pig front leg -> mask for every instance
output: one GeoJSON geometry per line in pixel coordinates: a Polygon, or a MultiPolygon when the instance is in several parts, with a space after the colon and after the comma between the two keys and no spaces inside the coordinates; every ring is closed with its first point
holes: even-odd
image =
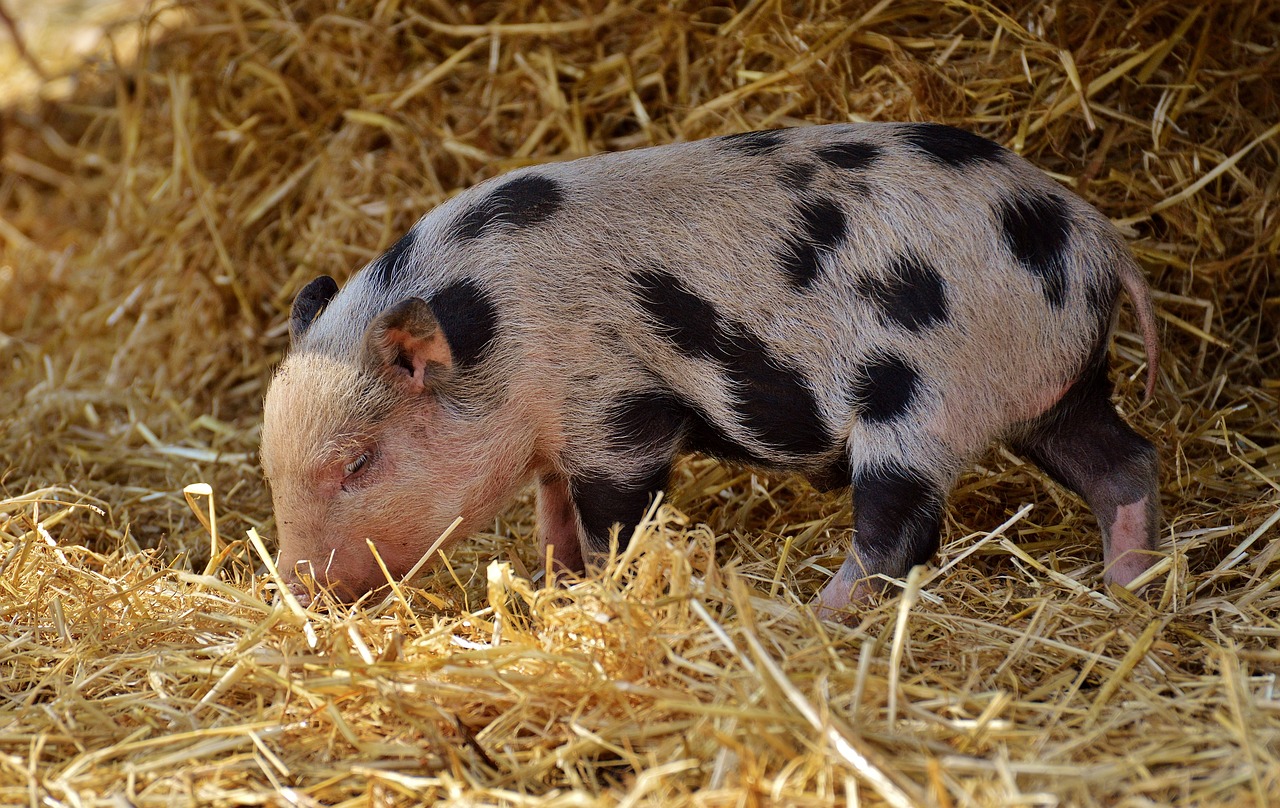
{"type": "Polygon", "coordinates": [[[545,562],[548,547],[550,547],[553,570],[581,575],[585,570],[577,512],[570,495],[568,480],[563,476],[553,474],[540,477],[537,493],[537,510],[540,562],[545,562]]]}
{"type": "Polygon", "coordinates": [[[1015,449],[1033,461],[1057,481],[1082,497],[1096,516],[1101,529],[1104,553],[1104,580],[1127,586],[1155,562],[1160,518],[1158,480],[1158,459],[1153,446],[1122,420],[1110,402],[1111,387],[1104,353],[1048,412],[1026,427],[1012,443],[1015,449]]]}
{"type": "Polygon", "coordinates": [[[606,560],[610,552],[613,533],[617,530],[617,549],[619,553],[628,546],[634,530],[659,492],[668,487],[670,472],[670,459],[666,459],[630,480],[618,480],[606,474],[588,473],[575,476],[570,480],[569,491],[576,510],[583,537],[582,548],[586,564],[600,564],[606,560]]]}
{"type": "Polygon", "coordinates": [[[586,571],[588,563],[599,564],[608,558],[613,530],[617,530],[619,552],[627,547],[635,528],[654,499],[668,485],[670,464],[668,459],[636,481],[617,481],[604,474],[583,473],[569,478],[557,475],[545,475],[539,479],[537,516],[541,558],[545,559],[549,546],[554,570],[581,575],[586,571]]]}
{"type": "Polygon", "coordinates": [[[913,566],[928,562],[938,549],[946,486],[905,465],[889,464],[859,469],[852,477],[855,534],[851,553],[818,598],[818,615],[824,619],[835,619],[854,602],[864,601],[885,588],[882,576],[902,579],[913,566]]]}

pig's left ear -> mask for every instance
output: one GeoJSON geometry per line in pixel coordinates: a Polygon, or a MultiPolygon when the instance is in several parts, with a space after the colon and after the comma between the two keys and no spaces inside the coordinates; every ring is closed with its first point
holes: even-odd
{"type": "Polygon", "coordinates": [[[368,369],[406,387],[408,391],[416,393],[427,389],[432,381],[453,365],[452,356],[442,331],[428,304],[420,298],[409,298],[393,306],[377,316],[367,329],[364,338],[364,360],[368,369]]]}

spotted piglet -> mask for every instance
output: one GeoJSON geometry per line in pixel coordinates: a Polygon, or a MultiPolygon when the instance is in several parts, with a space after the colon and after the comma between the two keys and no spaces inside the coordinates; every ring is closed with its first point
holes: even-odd
{"type": "Polygon", "coordinates": [[[283,569],[300,593],[303,572],[351,599],[386,583],[365,540],[372,540],[393,577],[406,573],[458,515],[458,538],[488,526],[525,484],[537,480],[539,535],[558,566],[577,573],[607,553],[613,533],[623,545],[682,453],[700,452],[735,463],[803,475],[823,489],[852,484],[855,527],[852,551],[819,598],[824,613],[839,611],[936,553],[946,495],[966,463],[1000,437],[1088,502],[1102,528],[1105,579],[1127,585],[1153,562],[1159,521],[1156,452],[1110,405],[1107,348],[1120,285],[1133,301],[1149,356],[1148,395],[1156,378],[1157,348],[1150,295],[1120,236],[1096,210],[1003,147],[965,132],[935,124],[851,124],[756,132],[521,169],[478,186],[439,206],[341,289],[328,276],[315,279],[296,296],[291,315],[292,347],[266,395],[261,458],[272,487],[283,569]]]}

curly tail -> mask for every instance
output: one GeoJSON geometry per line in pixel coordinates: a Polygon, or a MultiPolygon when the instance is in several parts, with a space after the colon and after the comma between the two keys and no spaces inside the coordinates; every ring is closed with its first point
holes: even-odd
{"type": "Polygon", "coordinates": [[[1159,344],[1154,306],[1148,285],[1136,263],[1131,260],[1120,261],[1119,279],[1131,300],[1147,355],[1148,369],[1144,400],[1150,400],[1154,392],[1159,370],[1160,345],[1159,344]]]}

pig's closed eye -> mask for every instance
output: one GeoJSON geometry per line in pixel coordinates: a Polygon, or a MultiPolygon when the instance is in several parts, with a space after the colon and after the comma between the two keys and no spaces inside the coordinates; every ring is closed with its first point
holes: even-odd
{"type": "Polygon", "coordinates": [[[344,467],[344,472],[347,477],[351,477],[363,469],[366,465],[369,459],[369,454],[366,452],[361,454],[344,467]]]}

